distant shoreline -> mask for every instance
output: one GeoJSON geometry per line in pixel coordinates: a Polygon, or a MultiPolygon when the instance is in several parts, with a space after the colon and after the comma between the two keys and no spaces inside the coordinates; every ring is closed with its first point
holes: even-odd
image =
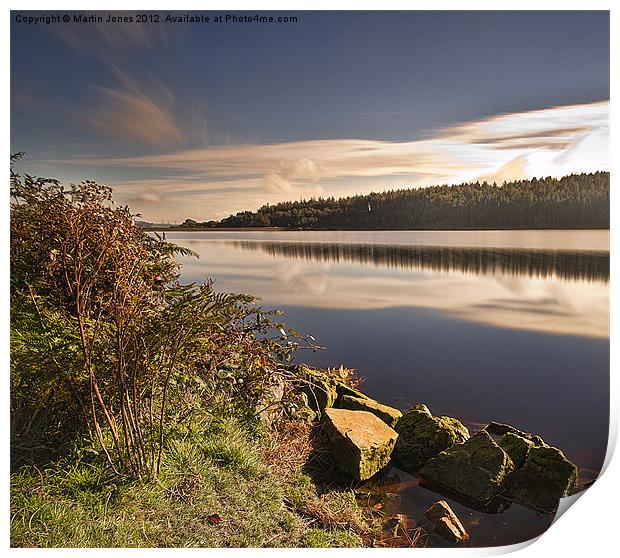
{"type": "MultiPolygon", "coordinates": [[[[610,227],[609,187],[609,172],[598,171],[594,173],[571,174],[558,179],[552,177],[505,182],[501,185],[478,182],[383,191],[338,198],[310,198],[264,205],[253,211],[241,211],[219,220],[199,220],[188,218],[175,225],[189,229],[210,229],[325,230],[455,230],[604,229],[610,227]]],[[[146,226],[157,226],[144,220],[146,226]]]]}
{"type": "Polygon", "coordinates": [[[254,231],[261,232],[318,232],[323,231],[330,232],[394,232],[413,231],[417,232],[488,231],[538,231],[547,230],[552,231],[575,230],[605,230],[609,231],[610,227],[532,227],[528,228],[514,227],[507,227],[503,228],[495,227],[484,228],[480,227],[464,228],[392,228],[361,229],[347,228],[299,228],[277,227],[201,227],[164,226],[160,227],[143,227],[143,230],[150,232],[250,232],[254,231]]]}

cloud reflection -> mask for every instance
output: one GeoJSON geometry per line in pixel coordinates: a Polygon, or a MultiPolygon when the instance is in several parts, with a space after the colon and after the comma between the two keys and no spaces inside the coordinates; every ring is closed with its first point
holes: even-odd
{"type": "MultiPolygon", "coordinates": [[[[247,292],[261,296],[263,307],[301,306],[336,309],[377,309],[395,307],[415,307],[432,309],[458,319],[501,327],[559,334],[604,338],[609,338],[609,318],[608,253],[571,255],[564,261],[552,252],[544,256],[535,252],[535,264],[522,266],[524,255],[518,250],[512,252],[516,259],[511,259],[511,251],[495,252],[482,257],[490,257],[493,271],[485,274],[485,266],[466,264],[464,269],[455,264],[460,259],[446,260],[445,268],[433,261],[426,266],[419,251],[417,262],[411,265],[376,265],[369,259],[312,257],[320,253],[324,255],[325,245],[320,244],[312,249],[302,248],[278,250],[264,249],[256,242],[254,249],[238,243],[194,239],[182,242],[200,254],[202,259],[185,261],[184,276],[186,280],[199,281],[208,276],[216,278],[217,288],[228,291],[247,292]],[[570,271],[570,262],[583,270],[570,271]],[[500,266],[492,260],[499,257],[500,266]]],[[[354,244],[352,249],[337,249],[342,253],[354,254],[356,249],[354,244]]],[[[466,257],[476,258],[473,252],[466,257]]]]}

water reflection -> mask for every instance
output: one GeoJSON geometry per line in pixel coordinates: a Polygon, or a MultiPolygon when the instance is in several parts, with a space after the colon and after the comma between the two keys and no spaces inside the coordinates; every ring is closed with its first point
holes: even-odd
{"type": "Polygon", "coordinates": [[[413,245],[325,243],[321,242],[306,242],[240,241],[224,241],[233,247],[248,251],[261,250],[270,255],[313,261],[335,263],[346,262],[400,269],[425,270],[440,272],[460,272],[479,275],[492,275],[501,274],[539,278],[558,278],[564,280],[608,283],[609,277],[609,252],[601,251],[547,250],[530,249],[413,245]]]}
{"type": "Polygon", "coordinates": [[[263,306],[273,308],[298,307],[340,310],[366,310],[402,307],[434,310],[460,320],[505,328],[608,339],[609,333],[609,252],[604,238],[591,237],[587,247],[576,247],[573,231],[566,231],[566,249],[561,249],[561,231],[553,231],[553,248],[548,248],[549,242],[530,242],[529,231],[513,231],[505,246],[496,246],[498,240],[477,238],[478,246],[468,241],[468,235],[463,232],[464,246],[458,246],[456,237],[446,246],[446,236],[426,237],[423,244],[404,242],[408,239],[398,232],[391,236],[373,236],[361,243],[358,233],[334,235],[338,241],[328,242],[323,234],[300,233],[297,241],[292,233],[257,236],[245,233],[229,234],[225,237],[200,233],[193,235],[174,234],[170,239],[196,251],[201,259],[184,259],[184,280],[201,282],[207,277],[215,277],[217,288],[224,291],[251,293],[261,298],[263,306]]]}

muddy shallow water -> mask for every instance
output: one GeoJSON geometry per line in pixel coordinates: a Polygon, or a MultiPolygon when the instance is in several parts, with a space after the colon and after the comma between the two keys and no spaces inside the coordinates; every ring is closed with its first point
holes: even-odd
{"type": "MultiPolygon", "coordinates": [[[[299,331],[313,335],[325,351],[300,353],[298,360],[317,366],[341,365],[353,368],[365,380],[361,389],[371,397],[404,410],[418,403],[426,403],[433,413],[459,417],[473,432],[494,419],[543,436],[546,442],[562,449],[580,468],[581,480],[595,479],[604,459],[608,433],[609,397],[609,231],[523,231],[231,232],[224,231],[167,233],[167,239],[197,251],[199,259],[184,259],[183,280],[200,282],[212,276],[219,290],[250,293],[261,297],[264,309],[285,309],[284,321],[299,331]]],[[[447,498],[471,534],[470,546],[506,545],[527,540],[545,531],[553,518],[513,504],[500,513],[481,512],[447,498]]],[[[398,495],[387,499],[386,509],[417,519],[439,496],[412,476],[394,469],[388,492],[398,495]]]]}

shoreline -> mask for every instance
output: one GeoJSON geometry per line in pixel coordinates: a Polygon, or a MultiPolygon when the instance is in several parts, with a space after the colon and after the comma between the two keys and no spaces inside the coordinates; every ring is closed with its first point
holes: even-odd
{"type": "Polygon", "coordinates": [[[572,227],[559,228],[555,227],[519,228],[499,228],[495,227],[485,228],[419,228],[414,229],[410,228],[405,229],[395,228],[367,229],[325,228],[296,228],[274,227],[186,227],[179,226],[159,227],[145,227],[141,226],[142,229],[148,232],[251,232],[326,232],[443,232],[476,231],[490,232],[495,231],[594,231],[604,230],[610,231],[610,227],[590,227],[586,228],[572,227]]]}

